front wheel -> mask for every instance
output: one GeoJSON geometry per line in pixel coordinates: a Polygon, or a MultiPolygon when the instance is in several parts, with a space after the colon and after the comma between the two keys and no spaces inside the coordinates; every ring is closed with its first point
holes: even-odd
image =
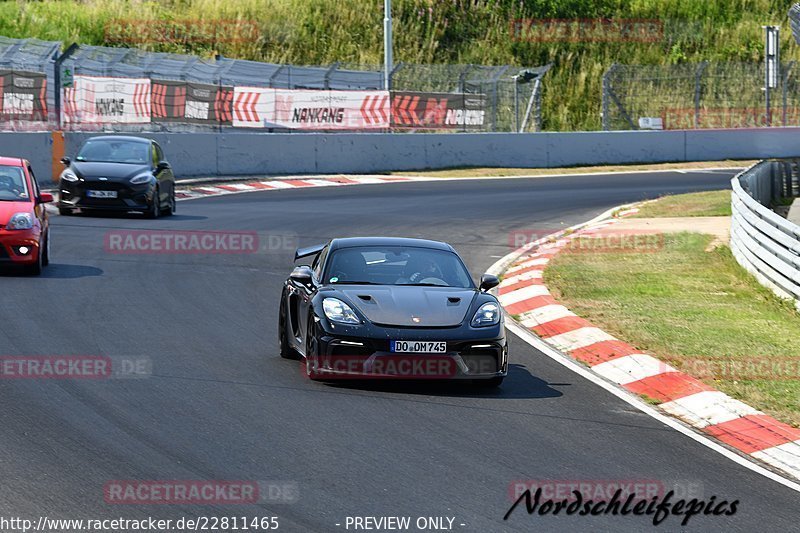
{"type": "Polygon", "coordinates": [[[149,208],[146,212],[147,218],[154,219],[158,218],[161,212],[160,197],[160,192],[157,188],[154,193],[153,199],[149,208]]]}
{"type": "Polygon", "coordinates": [[[306,373],[310,380],[315,381],[319,381],[322,379],[319,371],[318,346],[318,341],[315,334],[312,314],[309,318],[308,332],[306,336],[306,348],[305,359],[306,373]]]}
{"type": "Polygon", "coordinates": [[[164,209],[163,213],[165,216],[169,216],[173,215],[176,211],[176,201],[174,187],[171,193],[170,199],[164,209]]]}
{"type": "Polygon", "coordinates": [[[301,358],[299,353],[290,346],[287,332],[286,309],[287,301],[286,303],[285,294],[281,296],[279,316],[279,336],[280,356],[285,359],[299,360],[301,358]]]}
{"type": "Polygon", "coordinates": [[[37,252],[37,259],[35,263],[26,266],[25,270],[27,274],[33,276],[38,276],[42,274],[43,268],[43,254],[44,256],[43,250],[44,242],[41,242],[39,249],[37,252]]]}
{"type": "Polygon", "coordinates": [[[70,216],[74,213],[73,209],[69,208],[65,208],[59,207],[58,209],[59,215],[64,216],[70,216]]]}
{"type": "Polygon", "coordinates": [[[43,251],[41,252],[43,256],[42,261],[43,266],[49,265],[50,261],[50,242],[49,229],[45,236],[42,248],[43,251]]]}

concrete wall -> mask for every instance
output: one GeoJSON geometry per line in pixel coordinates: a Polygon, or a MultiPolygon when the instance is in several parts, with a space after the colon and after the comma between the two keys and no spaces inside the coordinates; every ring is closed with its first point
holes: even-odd
{"type": "MultiPolygon", "coordinates": [[[[154,139],[162,145],[178,177],[324,173],[370,173],[391,170],[433,169],[460,166],[506,167],[556,167],[563,166],[791,157],[800,155],[800,128],[605,132],[444,134],[297,134],[238,133],[162,133],[140,134],[154,139]]],[[[2,133],[0,153],[30,158],[41,182],[50,182],[50,135],[46,133],[2,133]]],[[[65,155],[74,156],[81,142],[94,134],[66,133],[65,155]]]]}
{"type": "Polygon", "coordinates": [[[20,133],[2,132],[0,136],[0,156],[18,157],[29,160],[35,175],[41,184],[50,184],[52,159],[52,141],[50,133],[20,133]]]}

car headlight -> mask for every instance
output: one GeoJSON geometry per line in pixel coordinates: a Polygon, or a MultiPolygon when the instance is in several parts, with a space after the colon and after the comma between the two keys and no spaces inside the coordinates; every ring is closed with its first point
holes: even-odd
{"type": "Polygon", "coordinates": [[[15,214],[11,217],[6,229],[11,230],[25,230],[33,228],[33,217],[30,213],[26,212],[20,212],[15,214]]]}
{"type": "Polygon", "coordinates": [[[489,302],[484,304],[477,310],[472,319],[471,324],[474,327],[482,327],[496,325],[500,322],[501,314],[502,312],[499,305],[493,302],[489,302]]]}
{"type": "Polygon", "coordinates": [[[61,174],[61,179],[71,182],[77,182],[79,179],[75,173],[70,169],[65,169],[61,174]]]}
{"type": "Polygon", "coordinates": [[[152,175],[148,173],[144,173],[134,177],[130,181],[131,184],[141,184],[149,182],[153,177],[152,175]]]}
{"type": "Polygon", "coordinates": [[[325,298],[323,301],[323,309],[327,318],[332,321],[345,324],[360,324],[360,320],[349,305],[336,298],[325,298]]]}

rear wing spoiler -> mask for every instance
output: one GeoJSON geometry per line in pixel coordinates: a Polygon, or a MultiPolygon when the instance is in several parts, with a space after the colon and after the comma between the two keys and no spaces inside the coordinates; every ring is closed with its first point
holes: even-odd
{"type": "Polygon", "coordinates": [[[298,259],[319,254],[326,245],[325,243],[302,248],[298,248],[295,253],[294,259],[295,263],[298,259]]]}

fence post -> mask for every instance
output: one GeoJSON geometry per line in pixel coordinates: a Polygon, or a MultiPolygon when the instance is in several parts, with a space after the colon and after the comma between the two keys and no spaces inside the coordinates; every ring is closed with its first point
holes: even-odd
{"type": "Polygon", "coordinates": [[[340,62],[333,62],[330,66],[326,71],[324,75],[324,80],[323,85],[325,90],[330,90],[330,76],[334,71],[338,69],[340,62]]]}
{"type": "Polygon", "coordinates": [[[784,69],[782,77],[782,124],[784,127],[787,126],[787,87],[790,73],[795,64],[795,61],[790,61],[784,69]]]}
{"type": "Polygon", "coordinates": [[[609,103],[610,95],[610,76],[617,67],[616,62],[603,74],[602,83],[602,109],[601,114],[602,128],[605,132],[610,130],[610,124],[609,111],[610,107],[609,103]]]}
{"type": "Polygon", "coordinates": [[[54,64],[54,97],[56,120],[57,127],[60,129],[63,126],[61,108],[62,110],[62,84],[61,67],[64,61],[74,53],[79,47],[77,43],[72,43],[65,52],[55,59],[54,64]]]}
{"type": "Polygon", "coordinates": [[[698,66],[695,73],[695,83],[694,106],[694,128],[698,130],[699,126],[700,103],[701,95],[701,82],[703,73],[708,64],[708,61],[702,61],[698,66]]]}

